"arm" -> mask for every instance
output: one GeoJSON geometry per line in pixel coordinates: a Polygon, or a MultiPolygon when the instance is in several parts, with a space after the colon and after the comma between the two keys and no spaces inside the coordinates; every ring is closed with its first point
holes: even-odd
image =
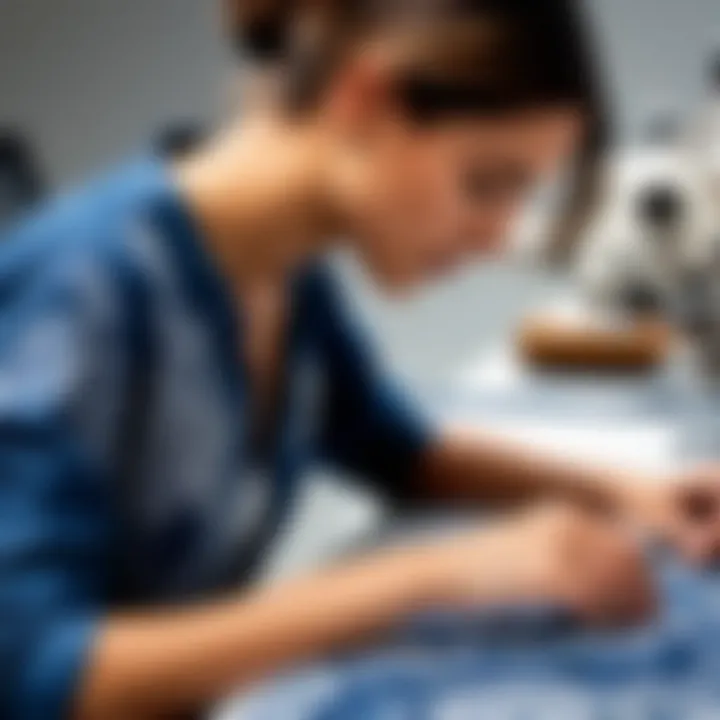
{"type": "Polygon", "coordinates": [[[248,596],[203,607],[177,611],[166,610],[152,614],[110,618],[99,633],[74,715],[77,720],[161,717],[198,710],[247,683],[317,657],[333,649],[368,640],[410,612],[427,604],[435,593],[433,574],[438,571],[426,562],[420,562],[420,554],[396,552],[291,584],[257,591],[248,596]]]}
{"type": "Polygon", "coordinates": [[[490,434],[458,430],[445,432],[422,455],[418,464],[416,488],[420,496],[429,500],[452,502],[475,502],[493,506],[507,507],[542,499],[564,499],[590,508],[613,513],[625,510],[632,500],[631,494],[639,488],[650,486],[650,478],[597,465],[578,462],[530,449],[519,443],[496,438],[490,434]]]}
{"type": "Polygon", "coordinates": [[[585,464],[542,453],[487,434],[436,430],[387,377],[371,351],[368,341],[343,302],[342,294],[328,278],[322,278],[318,295],[330,364],[330,393],[322,445],[325,458],[352,472],[402,503],[425,501],[510,507],[540,499],[563,499],[591,508],[626,515],[651,529],[668,525],[669,506],[678,507],[666,494],[656,492],[658,479],[612,468],[585,464]]]}
{"type": "Polygon", "coordinates": [[[104,599],[111,517],[107,483],[98,458],[87,453],[74,428],[75,423],[91,426],[98,439],[106,433],[97,411],[110,404],[117,383],[103,375],[112,363],[97,363],[91,348],[123,349],[111,340],[113,321],[96,322],[105,304],[95,291],[91,302],[82,281],[92,276],[94,288],[106,287],[84,262],[75,257],[71,242],[62,246],[62,257],[44,256],[32,238],[16,245],[18,253],[3,256],[1,316],[3,331],[0,343],[0,622],[0,716],[12,720],[53,720],[67,715],[77,677],[81,674],[104,599]]]}
{"type": "Polygon", "coordinates": [[[386,376],[373,354],[367,339],[344,304],[341,293],[326,277],[318,303],[325,313],[326,344],[331,370],[330,394],[323,445],[325,456],[345,469],[351,470],[402,502],[414,501],[475,502],[479,504],[507,507],[542,498],[563,498],[594,508],[616,510],[631,500],[624,495],[639,484],[637,478],[605,468],[582,464],[543,454],[489,435],[436,430],[386,376]]]}
{"type": "Polygon", "coordinates": [[[679,472],[649,474],[573,461],[528,449],[520,444],[496,439],[480,433],[449,432],[427,448],[419,460],[416,488],[419,495],[428,500],[450,502],[474,502],[499,506],[508,506],[544,498],[561,498],[589,508],[601,510],[628,521],[650,539],[660,540],[676,550],[691,563],[701,566],[717,562],[720,555],[720,468],[717,463],[679,472]]]}
{"type": "Polygon", "coordinates": [[[194,609],[110,619],[99,634],[77,702],[75,720],[111,720],[129,717],[143,719],[196,711],[242,685],[340,648],[368,641],[414,612],[441,607],[495,607],[536,602],[566,608],[580,620],[603,625],[624,625],[646,618],[655,605],[652,583],[641,552],[611,524],[560,506],[499,521],[478,531],[423,545],[392,550],[310,579],[257,592],[245,598],[194,609]]]}

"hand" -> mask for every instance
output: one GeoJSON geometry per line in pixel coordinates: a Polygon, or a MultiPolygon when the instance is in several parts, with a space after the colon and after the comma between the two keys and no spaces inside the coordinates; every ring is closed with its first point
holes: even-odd
{"type": "Polygon", "coordinates": [[[696,565],[707,565],[720,563],[720,465],[709,465],[677,476],[661,483],[645,484],[628,491],[625,503],[629,518],[659,538],[668,542],[687,559],[696,565]]]}
{"type": "Polygon", "coordinates": [[[539,603],[557,604],[567,608],[583,621],[596,625],[623,625],[644,620],[654,610],[654,594],[649,573],[639,548],[614,525],[607,520],[568,506],[548,506],[528,511],[471,534],[460,536],[428,549],[424,563],[440,572],[441,602],[458,604],[539,603]]]}

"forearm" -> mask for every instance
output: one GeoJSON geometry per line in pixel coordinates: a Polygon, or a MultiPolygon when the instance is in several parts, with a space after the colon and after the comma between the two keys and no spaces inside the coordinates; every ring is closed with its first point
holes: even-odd
{"type": "Polygon", "coordinates": [[[498,438],[481,432],[456,430],[443,433],[434,445],[427,450],[420,463],[418,477],[420,494],[428,499],[452,502],[475,502],[489,506],[513,506],[538,499],[548,498],[569,500],[593,509],[618,511],[625,500],[625,493],[647,479],[598,464],[584,463],[528,448],[519,443],[498,438]]]}
{"type": "Polygon", "coordinates": [[[197,710],[240,685],[341,646],[366,640],[431,599],[433,589],[430,575],[412,552],[400,552],[358,563],[349,568],[332,570],[316,578],[258,591],[245,599],[197,609],[136,617],[120,617],[110,620],[96,643],[76,716],[79,720],[122,717],[155,717],[197,710]]]}

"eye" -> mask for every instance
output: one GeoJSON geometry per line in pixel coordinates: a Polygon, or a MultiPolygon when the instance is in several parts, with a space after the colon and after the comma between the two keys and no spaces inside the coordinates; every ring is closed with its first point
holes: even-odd
{"type": "Polygon", "coordinates": [[[502,188],[498,182],[496,177],[486,172],[470,170],[464,174],[462,180],[463,191],[471,201],[482,201],[496,197],[502,188]]]}

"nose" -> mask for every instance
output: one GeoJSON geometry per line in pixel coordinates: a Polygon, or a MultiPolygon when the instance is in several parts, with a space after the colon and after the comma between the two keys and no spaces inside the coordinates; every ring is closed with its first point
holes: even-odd
{"type": "Polygon", "coordinates": [[[647,187],[640,194],[637,201],[637,211],[640,218],[644,223],[656,229],[665,230],[675,227],[679,224],[683,217],[685,203],[683,195],[679,188],[671,184],[659,184],[647,187]]]}
{"type": "Polygon", "coordinates": [[[623,291],[621,295],[621,303],[623,308],[633,316],[646,315],[654,315],[659,314],[663,307],[662,297],[658,290],[645,283],[639,282],[632,282],[623,291]]]}

